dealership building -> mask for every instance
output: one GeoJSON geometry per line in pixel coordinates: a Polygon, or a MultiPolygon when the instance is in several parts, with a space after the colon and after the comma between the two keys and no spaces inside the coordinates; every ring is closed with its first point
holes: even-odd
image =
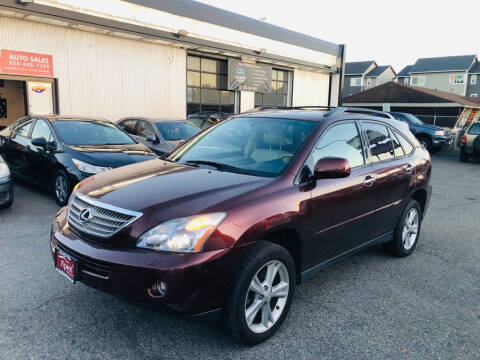
{"type": "Polygon", "coordinates": [[[188,114],[200,111],[212,111],[236,113],[264,105],[302,106],[313,105],[337,105],[342,84],[342,73],[345,47],[190,0],[0,0],[0,127],[5,126],[23,115],[54,113],[104,117],[112,121],[124,116],[141,116],[176,119],[185,118],[188,114]]]}

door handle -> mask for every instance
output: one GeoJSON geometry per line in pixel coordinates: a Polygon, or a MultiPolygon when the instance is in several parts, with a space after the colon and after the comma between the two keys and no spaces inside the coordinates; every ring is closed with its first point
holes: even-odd
{"type": "Polygon", "coordinates": [[[412,173],[414,167],[410,164],[408,164],[406,168],[407,173],[412,173]]]}
{"type": "Polygon", "coordinates": [[[371,176],[367,176],[364,181],[364,185],[369,187],[373,185],[375,183],[376,179],[376,178],[371,176]]]}

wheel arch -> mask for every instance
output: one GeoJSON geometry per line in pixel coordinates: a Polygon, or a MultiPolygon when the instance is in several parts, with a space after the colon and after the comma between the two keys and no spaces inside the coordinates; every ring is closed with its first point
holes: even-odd
{"type": "Polygon", "coordinates": [[[411,194],[410,198],[415,200],[419,203],[422,213],[422,218],[425,211],[427,200],[427,191],[424,189],[418,189],[411,194]]]}

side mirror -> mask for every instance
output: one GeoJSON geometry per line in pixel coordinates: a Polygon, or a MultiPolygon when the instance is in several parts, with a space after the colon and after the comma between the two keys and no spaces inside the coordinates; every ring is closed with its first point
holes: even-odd
{"type": "Polygon", "coordinates": [[[35,146],[45,148],[47,147],[47,142],[45,138],[43,137],[38,137],[40,138],[36,138],[32,139],[31,143],[35,146]]]}
{"type": "Polygon", "coordinates": [[[155,136],[147,136],[146,140],[149,142],[153,143],[157,143],[158,141],[157,137],[155,136]]]}
{"type": "Polygon", "coordinates": [[[330,157],[326,157],[318,160],[314,168],[314,175],[316,179],[325,179],[344,178],[349,176],[351,172],[350,167],[349,161],[343,158],[330,157]]]}

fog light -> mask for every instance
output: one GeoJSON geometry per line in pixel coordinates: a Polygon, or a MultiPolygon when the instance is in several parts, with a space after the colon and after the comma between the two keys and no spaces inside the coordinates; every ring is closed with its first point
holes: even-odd
{"type": "Polygon", "coordinates": [[[164,297],[166,294],[167,290],[167,286],[165,282],[163,281],[154,281],[148,290],[149,295],[152,297],[164,297]]]}

